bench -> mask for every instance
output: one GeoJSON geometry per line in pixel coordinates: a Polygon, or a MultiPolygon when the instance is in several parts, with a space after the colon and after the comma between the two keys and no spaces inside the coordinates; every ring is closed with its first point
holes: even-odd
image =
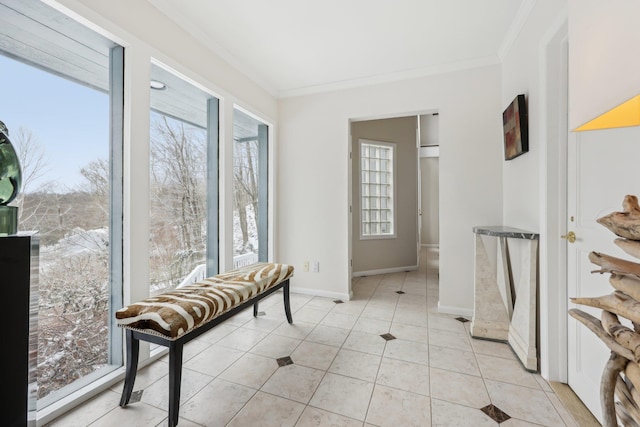
{"type": "Polygon", "coordinates": [[[253,304],[253,317],[258,316],[258,304],[261,299],[282,288],[283,290],[285,312],[288,323],[292,323],[289,298],[289,279],[293,274],[293,266],[274,263],[258,263],[210,277],[199,282],[175,289],[124,307],[115,313],[117,325],[125,329],[126,337],[126,374],[120,406],[124,407],[130,402],[137,370],[140,340],[168,347],[169,351],[169,427],[177,426],[178,420],[182,365],[183,346],[187,343],[253,304]]]}

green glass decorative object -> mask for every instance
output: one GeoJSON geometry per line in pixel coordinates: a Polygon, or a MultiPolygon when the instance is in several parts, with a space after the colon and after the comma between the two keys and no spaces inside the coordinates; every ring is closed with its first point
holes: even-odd
{"type": "Polygon", "coordinates": [[[17,233],[18,225],[18,208],[14,206],[7,206],[18,194],[20,190],[22,178],[21,168],[17,154],[9,139],[9,133],[7,128],[4,123],[0,120],[0,236],[7,235],[13,235],[17,233]]]}

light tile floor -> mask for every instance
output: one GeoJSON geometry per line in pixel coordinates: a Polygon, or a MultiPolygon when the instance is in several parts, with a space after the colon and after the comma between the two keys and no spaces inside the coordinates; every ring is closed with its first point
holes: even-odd
{"type": "MultiPolygon", "coordinates": [[[[525,371],[506,344],[472,339],[468,333],[469,323],[437,312],[438,290],[438,251],[425,249],[422,253],[419,271],[357,278],[353,283],[354,299],[343,303],[326,298],[291,294],[294,325],[286,323],[280,292],[259,304],[263,315],[253,319],[251,310],[241,313],[189,344],[185,349],[179,426],[266,426],[406,427],[453,426],[578,426],[549,386],[539,375],[525,371]],[[279,367],[277,359],[288,356],[294,363],[279,367]],[[481,408],[503,421],[500,425],[483,412],[481,408]]],[[[118,407],[122,382],[51,423],[50,427],[92,426],[163,426],[167,424],[168,387],[166,357],[138,372],[134,390],[143,390],[141,401],[123,408],[118,407]]]]}

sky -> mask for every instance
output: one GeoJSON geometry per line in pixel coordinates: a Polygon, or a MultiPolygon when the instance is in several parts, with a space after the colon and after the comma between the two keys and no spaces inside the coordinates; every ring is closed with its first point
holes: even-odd
{"type": "Polygon", "coordinates": [[[29,130],[45,153],[46,165],[46,174],[33,184],[31,190],[48,181],[57,181],[73,189],[83,184],[84,180],[79,170],[92,161],[100,159],[109,159],[109,102],[108,95],[82,85],[75,83],[12,59],[0,55],[0,120],[7,126],[11,142],[17,148],[16,136],[20,127],[29,130]]]}

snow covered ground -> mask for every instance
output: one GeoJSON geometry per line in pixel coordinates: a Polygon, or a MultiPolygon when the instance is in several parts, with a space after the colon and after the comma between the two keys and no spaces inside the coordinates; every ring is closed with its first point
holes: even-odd
{"type": "MultiPolygon", "coordinates": [[[[105,253],[108,249],[109,245],[109,231],[107,227],[91,230],[85,230],[78,227],[69,232],[65,237],[59,240],[56,244],[44,246],[40,247],[40,261],[42,266],[45,267],[63,258],[105,253]]],[[[234,257],[239,257],[248,253],[258,253],[258,234],[252,205],[247,207],[247,216],[249,240],[247,245],[243,247],[243,242],[238,213],[234,212],[233,224],[234,228],[233,238],[234,246],[234,257]]]]}
{"type": "Polygon", "coordinates": [[[42,246],[40,249],[40,260],[45,266],[49,263],[54,262],[62,258],[92,254],[100,254],[107,250],[109,245],[109,231],[107,227],[93,230],[84,230],[80,228],[75,228],[57,243],[53,245],[42,246]]]}

